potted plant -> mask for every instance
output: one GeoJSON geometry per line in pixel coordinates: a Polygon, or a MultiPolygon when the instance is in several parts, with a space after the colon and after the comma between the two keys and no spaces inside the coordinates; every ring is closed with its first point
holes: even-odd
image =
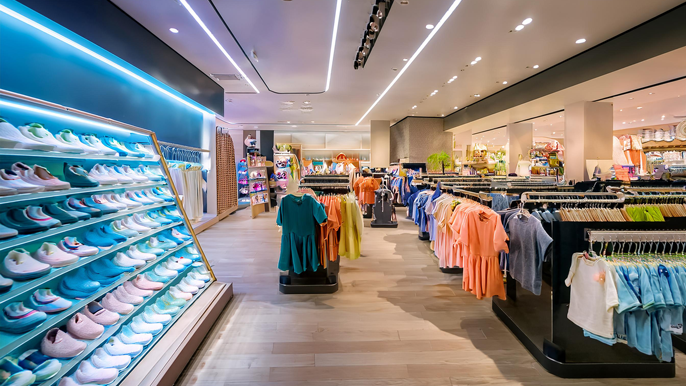
{"type": "Polygon", "coordinates": [[[449,168],[451,164],[451,158],[444,150],[439,153],[435,153],[430,155],[427,159],[427,163],[429,164],[429,168],[436,171],[441,170],[444,175],[446,166],[449,168]]]}

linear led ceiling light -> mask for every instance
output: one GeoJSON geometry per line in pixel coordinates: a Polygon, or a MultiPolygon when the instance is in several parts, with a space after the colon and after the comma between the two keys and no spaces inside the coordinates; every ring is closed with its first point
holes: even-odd
{"type": "Polygon", "coordinates": [[[0,4],[0,11],[57,39],[118,70],[175,100],[202,113],[208,113],[209,110],[205,110],[201,108],[173,93],[148,80],[128,69],[68,38],[46,27],[41,24],[0,4]]]}
{"type": "Polygon", "coordinates": [[[373,109],[387,93],[399,79],[410,66],[434,36],[440,29],[461,2],[461,0],[455,0],[440,20],[432,30],[427,37],[396,76],[362,117],[357,121],[356,126],[360,124],[362,121],[373,109]]]}
{"type": "Polygon", "coordinates": [[[196,21],[206,33],[223,54],[239,72],[242,76],[259,95],[259,91],[253,83],[247,76],[223,47],[212,33],[191,7],[186,0],[180,0],[181,3],[196,21]]]}
{"type": "Polygon", "coordinates": [[[330,54],[328,69],[326,85],[325,92],[329,90],[332,71],[333,62],[335,49],[336,40],[340,15],[342,0],[337,0],[335,17],[334,22],[330,54]]]}

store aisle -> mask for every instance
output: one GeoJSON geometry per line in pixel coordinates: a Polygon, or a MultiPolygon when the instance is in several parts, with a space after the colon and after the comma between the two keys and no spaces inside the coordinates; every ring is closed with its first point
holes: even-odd
{"type": "Polygon", "coordinates": [[[364,386],[368,385],[437,386],[487,384],[568,385],[686,385],[686,355],[677,354],[677,378],[664,380],[565,380],[548,375],[490,310],[490,300],[479,301],[461,289],[461,277],[441,274],[426,242],[416,239],[416,226],[400,216],[398,229],[381,229],[365,228],[361,258],[355,261],[343,260],[340,278],[343,288],[333,295],[283,295],[278,292],[278,271],[276,267],[281,238],[275,225],[275,213],[262,214],[252,221],[247,210],[242,210],[204,232],[198,237],[220,280],[234,283],[236,295],[179,381],[178,385],[325,386],[364,386]]]}

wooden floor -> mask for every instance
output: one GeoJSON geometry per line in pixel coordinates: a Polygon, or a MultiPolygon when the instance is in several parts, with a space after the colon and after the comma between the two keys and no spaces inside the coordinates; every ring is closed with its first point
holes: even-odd
{"type": "Polygon", "coordinates": [[[180,379],[178,385],[313,386],[368,386],[531,385],[686,385],[686,355],[677,354],[677,379],[633,380],[564,380],[548,374],[491,311],[490,300],[478,300],[461,289],[461,277],[441,274],[426,242],[417,240],[415,225],[401,217],[398,229],[365,228],[361,258],[355,261],[343,260],[340,278],[342,288],[333,295],[284,295],[279,293],[277,263],[280,244],[274,213],[262,214],[252,221],[248,210],[241,210],[200,234],[200,242],[220,280],[234,283],[236,295],[180,379]]]}

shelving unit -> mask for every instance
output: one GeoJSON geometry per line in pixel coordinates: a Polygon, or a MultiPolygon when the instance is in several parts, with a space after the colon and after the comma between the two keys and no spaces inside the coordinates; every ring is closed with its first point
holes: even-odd
{"type": "MultiPolygon", "coordinates": [[[[103,185],[89,188],[79,188],[0,197],[0,211],[63,201],[71,197],[79,199],[95,194],[116,193],[162,187],[174,197],[174,201],[154,203],[126,209],[70,224],[58,226],[45,231],[0,240],[0,259],[4,259],[11,250],[22,247],[30,253],[40,248],[43,243],[56,243],[66,236],[74,237],[88,245],[83,236],[87,231],[104,226],[109,226],[111,222],[138,213],[142,214],[167,208],[178,211],[183,219],[139,234],[91,256],[83,257],[74,263],[63,267],[54,268],[46,275],[26,281],[15,280],[9,291],[0,295],[0,309],[14,302],[25,302],[38,289],[51,289],[53,293],[71,301],[72,305],[66,310],[53,314],[26,333],[18,334],[0,330],[0,359],[9,356],[16,357],[31,349],[40,349],[45,333],[54,328],[64,329],[68,321],[90,303],[99,300],[117,287],[139,275],[149,273],[169,258],[178,254],[188,256],[186,248],[195,247],[200,255],[197,264],[186,266],[141,304],[135,306],[133,312],[123,315],[115,325],[105,327],[105,332],[97,339],[86,341],[88,347],[76,357],[58,360],[62,366],[57,374],[39,384],[43,386],[56,386],[64,376],[70,376],[78,367],[82,360],[87,360],[93,352],[160,297],[172,286],[176,285],[196,266],[205,266],[211,278],[182,308],[144,350],[111,384],[118,385],[146,354],[155,350],[154,346],[165,338],[165,334],[210,286],[228,288],[219,291],[213,290],[217,300],[210,303],[223,308],[231,297],[231,287],[218,283],[199,244],[174,186],[154,133],[146,130],[9,92],[0,89],[0,100],[12,101],[3,107],[3,117],[11,123],[41,122],[53,135],[68,126],[77,133],[94,133],[101,138],[108,136],[123,142],[142,143],[156,154],[153,158],[74,154],[17,149],[0,148],[0,168],[9,169],[15,161],[41,165],[64,182],[63,167],[65,163],[78,164],[88,171],[97,163],[135,166],[140,165],[158,168],[164,176],[163,180],[128,184],[103,185]],[[103,284],[95,293],[83,298],[73,299],[59,292],[59,285],[66,276],[101,259],[111,259],[131,246],[140,244],[174,228],[189,234],[189,238],[133,271],[119,275],[111,284],[103,284]]],[[[203,313],[202,309],[192,313],[203,313]]]]}

